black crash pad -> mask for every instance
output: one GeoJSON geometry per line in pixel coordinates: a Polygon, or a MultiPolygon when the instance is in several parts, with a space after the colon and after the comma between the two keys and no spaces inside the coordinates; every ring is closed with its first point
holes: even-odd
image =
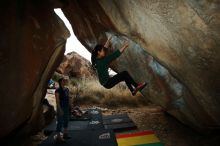
{"type": "Polygon", "coordinates": [[[116,124],[104,125],[105,130],[106,129],[110,129],[115,131],[119,131],[128,130],[135,129],[138,127],[132,122],[128,123],[124,123],[116,124]]]}
{"type": "MultiPolygon", "coordinates": [[[[90,121],[69,121],[68,126],[68,130],[84,130],[88,128],[89,122],[90,121]]],[[[44,129],[44,133],[45,135],[49,135],[55,131],[56,129],[56,119],[54,119],[51,124],[50,124],[44,129]]]]}
{"type": "MultiPolygon", "coordinates": [[[[77,120],[69,121],[68,126],[68,130],[82,130],[89,129],[93,130],[98,129],[104,129],[103,121],[102,118],[102,114],[100,110],[94,109],[88,109],[88,113],[87,111],[88,116],[87,117],[91,118],[88,120],[77,120]]],[[[51,124],[50,124],[44,129],[44,133],[45,135],[49,135],[56,130],[56,119],[54,119],[51,124]]]]}
{"type": "Polygon", "coordinates": [[[104,129],[104,126],[102,121],[98,120],[91,120],[91,122],[90,120],[87,128],[91,130],[102,129],[104,129]]]}
{"type": "Polygon", "coordinates": [[[105,129],[111,129],[116,131],[116,130],[120,131],[118,130],[127,130],[137,128],[135,124],[129,117],[127,114],[119,114],[117,115],[117,114],[115,115],[103,116],[103,122],[105,129]]]}
{"type": "Polygon", "coordinates": [[[127,114],[119,114],[117,115],[118,114],[114,115],[103,116],[103,124],[106,125],[111,124],[115,124],[126,123],[133,122],[129,117],[127,114]]]}
{"type": "Polygon", "coordinates": [[[95,109],[89,109],[88,112],[89,117],[90,115],[91,120],[97,120],[102,121],[102,114],[101,110],[95,109]]]}
{"type": "Polygon", "coordinates": [[[81,117],[72,115],[70,117],[70,121],[79,121],[90,120],[91,118],[89,114],[83,114],[81,117]]]}
{"type": "Polygon", "coordinates": [[[89,114],[91,118],[89,122],[88,129],[94,130],[97,129],[104,129],[103,121],[102,117],[102,113],[101,110],[95,109],[90,109],[88,110],[88,114],[89,114]]]}
{"type": "Polygon", "coordinates": [[[56,144],[54,138],[55,133],[54,133],[45,140],[40,144],[37,146],[118,146],[115,136],[112,130],[82,130],[78,131],[69,131],[69,136],[72,138],[68,140],[67,141],[65,144],[56,144]]]}

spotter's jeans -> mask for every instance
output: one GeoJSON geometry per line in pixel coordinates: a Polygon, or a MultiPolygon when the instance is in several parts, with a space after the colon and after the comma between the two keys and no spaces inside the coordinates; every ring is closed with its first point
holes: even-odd
{"type": "Polygon", "coordinates": [[[67,108],[61,109],[63,110],[63,114],[61,117],[58,113],[57,116],[57,125],[56,130],[57,132],[61,132],[62,128],[67,128],[68,127],[69,117],[69,109],[67,108]]]}

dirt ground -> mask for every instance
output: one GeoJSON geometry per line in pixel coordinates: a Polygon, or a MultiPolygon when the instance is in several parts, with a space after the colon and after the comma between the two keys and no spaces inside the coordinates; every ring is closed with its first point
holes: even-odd
{"type": "MultiPolygon", "coordinates": [[[[160,107],[152,105],[151,106],[135,107],[130,107],[110,108],[109,107],[107,111],[103,111],[103,115],[107,115],[118,114],[127,113],[128,115],[134,122],[137,126],[137,129],[133,130],[125,131],[122,132],[125,133],[129,133],[137,131],[149,130],[153,130],[161,141],[166,146],[189,146],[194,143],[193,142],[192,136],[188,135],[193,132],[188,129],[187,129],[179,123],[174,119],[163,112],[160,107]],[[188,134],[183,134],[186,133],[188,134]]],[[[82,106],[83,108],[87,108],[89,106],[82,106]]],[[[104,108],[106,107],[101,107],[104,108]]]]}
{"type": "MultiPolygon", "coordinates": [[[[135,131],[152,130],[153,130],[162,143],[166,146],[219,146],[220,144],[218,144],[218,139],[220,139],[220,134],[210,135],[199,134],[191,128],[184,125],[168,114],[162,110],[160,106],[152,105],[154,104],[150,104],[146,106],[134,107],[129,107],[127,106],[110,108],[103,105],[80,105],[80,108],[83,109],[89,108],[94,106],[98,107],[102,109],[108,109],[104,111],[103,110],[103,115],[119,114],[126,113],[127,113],[137,126],[137,129],[133,130],[125,131],[122,133],[130,133],[135,131]]],[[[43,134],[40,134],[32,138],[36,138],[38,140],[39,136],[42,140],[46,138],[41,135],[43,134]]],[[[49,98],[50,102],[55,103],[53,98],[49,98]]],[[[48,95],[52,97],[54,95],[48,95]]]]}
{"type": "Polygon", "coordinates": [[[194,132],[192,131],[188,128],[181,124],[173,118],[162,111],[160,107],[152,105],[151,106],[135,107],[136,108],[126,107],[122,107],[115,109],[110,109],[106,112],[103,113],[106,114],[127,113],[137,126],[137,130],[127,131],[126,130],[126,134],[128,132],[148,130],[153,130],[157,136],[165,146],[191,146],[195,145],[195,141],[193,137],[194,132]]]}
{"type": "MultiPolygon", "coordinates": [[[[108,110],[103,112],[104,115],[118,114],[127,113],[137,126],[136,130],[125,131],[124,133],[128,133],[136,131],[151,130],[153,130],[157,136],[165,146],[219,146],[218,142],[217,141],[220,137],[220,135],[211,135],[209,136],[200,134],[185,125],[184,125],[171,116],[166,113],[162,111],[160,107],[155,105],[147,105],[149,106],[135,107],[126,107],[114,108],[112,109],[108,108],[108,110]]],[[[104,108],[106,107],[101,107],[104,108]]]]}
{"type": "MultiPolygon", "coordinates": [[[[131,107],[109,108],[105,111],[103,111],[103,115],[119,114],[126,113],[127,113],[137,126],[137,129],[133,130],[125,131],[122,132],[125,133],[129,133],[137,131],[149,130],[153,130],[154,131],[156,135],[165,146],[219,146],[218,141],[219,138],[220,140],[220,135],[210,136],[200,134],[194,131],[190,128],[182,124],[174,118],[171,116],[162,111],[160,107],[158,106],[152,105],[148,105],[150,106],[135,107],[131,107]]],[[[32,146],[36,146],[40,141],[38,140],[42,140],[46,138],[47,137],[42,136],[42,133],[32,137],[32,141],[33,140],[35,144],[32,146]]],[[[84,105],[80,107],[83,109],[88,108],[93,106],[84,105]]],[[[104,106],[100,108],[104,108],[107,109],[104,106]]]]}

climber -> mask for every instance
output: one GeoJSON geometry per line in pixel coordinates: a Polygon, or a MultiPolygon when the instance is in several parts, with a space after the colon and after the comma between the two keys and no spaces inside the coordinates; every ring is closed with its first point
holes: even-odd
{"type": "Polygon", "coordinates": [[[106,42],[104,46],[99,44],[93,49],[91,59],[93,67],[94,68],[97,70],[99,81],[101,84],[103,86],[108,89],[112,88],[113,87],[117,84],[122,81],[126,81],[125,82],[131,92],[133,96],[135,96],[137,92],[143,89],[143,88],[148,84],[144,82],[142,83],[136,83],[127,71],[124,71],[117,74],[112,77],[110,77],[108,72],[109,64],[123,53],[126,48],[128,48],[128,42],[125,42],[123,46],[118,50],[107,56],[106,57],[106,52],[105,52],[108,48],[110,44],[111,36],[106,42]]]}
{"type": "Polygon", "coordinates": [[[69,90],[66,86],[68,82],[68,79],[66,78],[61,78],[58,80],[59,86],[58,90],[57,88],[55,92],[55,93],[57,108],[57,126],[56,130],[57,134],[55,139],[57,143],[63,143],[67,142],[65,140],[70,138],[72,138],[68,136],[67,130],[69,118],[70,100],[69,94],[69,90]],[[61,131],[64,127],[63,136],[61,136],[61,131]]]}

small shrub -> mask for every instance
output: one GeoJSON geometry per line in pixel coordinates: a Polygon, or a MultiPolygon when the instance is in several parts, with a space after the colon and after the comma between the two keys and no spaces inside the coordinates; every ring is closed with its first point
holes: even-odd
{"type": "Polygon", "coordinates": [[[55,72],[52,77],[52,81],[53,80],[57,82],[58,82],[59,79],[63,77],[63,75],[56,72],[55,72]]]}
{"type": "Polygon", "coordinates": [[[127,106],[136,107],[142,105],[147,105],[148,103],[148,101],[141,96],[143,95],[137,94],[136,96],[132,96],[132,95],[127,87],[124,83],[120,83],[114,87],[110,89],[107,89],[101,86],[97,79],[90,79],[84,80],[86,79],[77,82],[80,84],[76,85],[76,88],[79,88],[73,92],[74,95],[78,94],[78,98],[75,98],[75,103],[80,104],[96,104],[105,105],[109,107],[127,106]]]}
{"type": "Polygon", "coordinates": [[[72,86],[76,86],[80,84],[81,84],[80,81],[80,79],[74,78],[70,78],[70,83],[72,86]]]}

